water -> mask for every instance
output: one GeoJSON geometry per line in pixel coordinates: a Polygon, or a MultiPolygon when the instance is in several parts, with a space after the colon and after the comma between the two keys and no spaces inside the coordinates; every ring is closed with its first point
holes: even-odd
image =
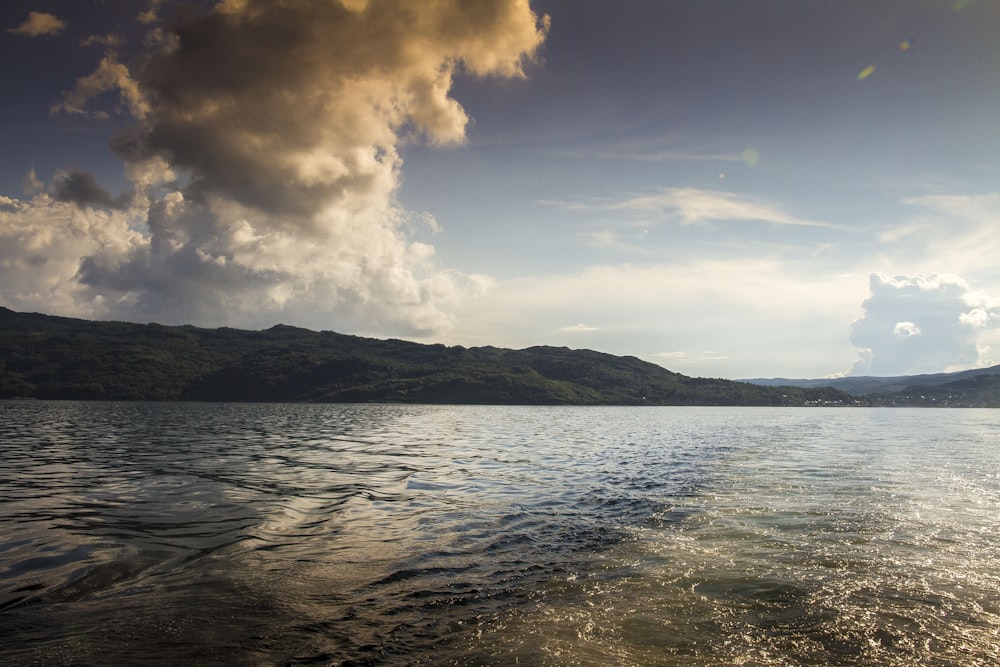
{"type": "Polygon", "coordinates": [[[973,410],[484,407],[0,402],[0,664],[51,665],[508,665],[994,665],[1000,652],[1000,412],[973,410]]]}

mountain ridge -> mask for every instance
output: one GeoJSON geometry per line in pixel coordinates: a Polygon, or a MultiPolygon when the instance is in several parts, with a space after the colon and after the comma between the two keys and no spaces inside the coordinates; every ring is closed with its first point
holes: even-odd
{"type": "Polygon", "coordinates": [[[789,386],[812,389],[824,387],[834,388],[864,399],[874,405],[909,406],[1000,407],[1000,364],[988,367],[943,373],[935,373],[904,376],[847,376],[836,378],[807,379],[769,378],[754,378],[740,380],[747,383],[770,387],[789,386]]]}
{"type": "Polygon", "coordinates": [[[731,380],[688,377],[634,357],[542,345],[521,349],[428,345],[393,339],[376,339],[278,324],[263,331],[86,320],[0,309],[0,398],[30,398],[108,400],[163,400],[277,402],[380,402],[474,404],[681,405],[853,405],[858,401],[840,390],[825,388],[765,387],[731,380]]]}
{"type": "Polygon", "coordinates": [[[793,386],[805,388],[826,386],[837,388],[856,395],[866,395],[880,393],[888,393],[914,387],[932,387],[965,380],[978,376],[1000,374],[1000,365],[950,372],[895,376],[847,376],[832,378],[804,379],[774,378],[754,378],[740,379],[739,381],[765,386],[793,386]]]}

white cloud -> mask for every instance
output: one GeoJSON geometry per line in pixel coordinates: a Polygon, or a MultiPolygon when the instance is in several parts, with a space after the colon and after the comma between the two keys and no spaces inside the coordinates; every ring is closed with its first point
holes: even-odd
{"type": "Polygon", "coordinates": [[[675,351],[671,352],[661,352],[651,355],[652,357],[669,361],[674,361],[681,362],[689,358],[689,353],[682,351],[675,351]]]}
{"type": "Polygon", "coordinates": [[[949,267],[979,281],[992,282],[1000,279],[996,258],[1000,255],[1000,235],[996,231],[1000,225],[1000,194],[993,193],[981,195],[943,195],[908,198],[902,201],[915,212],[898,226],[882,231],[878,237],[887,251],[885,264],[892,264],[891,268],[883,266],[882,271],[930,275],[949,267]]]}
{"type": "Polygon", "coordinates": [[[881,274],[873,274],[870,278],[870,294],[863,304],[864,314],[852,324],[851,340],[860,350],[858,359],[850,374],[888,376],[938,372],[988,365],[989,346],[985,344],[995,332],[986,325],[997,316],[981,293],[972,292],[967,282],[955,275],[901,276],[891,278],[881,274]]]}
{"type": "Polygon", "coordinates": [[[619,245],[618,235],[613,230],[598,230],[594,231],[584,231],[580,232],[575,236],[588,245],[596,247],[614,247],[619,245]]]}
{"type": "Polygon", "coordinates": [[[754,377],[769,374],[828,374],[832,368],[848,366],[855,352],[847,340],[849,322],[856,317],[866,286],[864,280],[848,275],[801,275],[791,265],[760,259],[694,260],[678,264],[614,265],[591,266],[579,272],[500,281],[481,299],[467,303],[459,312],[461,324],[449,337],[449,342],[466,345],[492,344],[519,348],[524,340],[536,344],[567,345],[567,332],[558,331],[566,321],[584,322],[598,330],[588,334],[588,347],[612,353],[640,356],[667,366],[683,364],[687,374],[722,377],[754,377]],[[683,356],[663,357],[663,350],[680,352],[683,356]]]}
{"type": "Polygon", "coordinates": [[[25,21],[19,27],[8,29],[7,32],[20,35],[31,37],[55,35],[62,31],[68,24],[49,13],[31,11],[25,21]]]}
{"type": "Polygon", "coordinates": [[[948,215],[975,221],[1000,220],[1000,194],[992,193],[980,195],[931,195],[904,199],[904,203],[929,208],[948,215]]]}
{"type": "Polygon", "coordinates": [[[959,314],[959,321],[964,325],[974,329],[985,327],[991,318],[991,316],[985,308],[975,308],[967,312],[959,314]]]}
{"type": "Polygon", "coordinates": [[[725,361],[729,359],[728,355],[720,354],[712,350],[696,352],[679,351],[665,352],[656,353],[649,355],[651,359],[669,368],[683,368],[696,365],[703,366],[708,366],[715,362],[725,361]]]}
{"type": "Polygon", "coordinates": [[[145,243],[140,234],[130,229],[127,215],[123,212],[82,208],[72,202],[58,201],[42,193],[28,202],[0,196],[0,291],[6,306],[16,310],[56,312],[64,315],[84,317],[99,317],[107,314],[109,306],[100,295],[92,293],[77,279],[81,258],[100,253],[110,262],[120,260],[145,243]]]}
{"type": "Polygon", "coordinates": [[[777,205],[731,193],[693,188],[666,188],[655,194],[633,197],[613,204],[609,208],[646,213],[660,213],[676,219],[685,224],[699,224],[712,221],[720,222],[731,221],[754,221],[782,225],[821,227],[836,227],[827,223],[799,218],[790,214],[777,205]]]}
{"type": "Polygon", "coordinates": [[[908,337],[918,335],[921,333],[921,329],[915,323],[907,321],[902,322],[898,322],[893,329],[893,334],[897,336],[908,337]]]}
{"type": "Polygon", "coordinates": [[[560,327],[559,331],[569,333],[586,333],[599,331],[599,328],[581,323],[569,326],[560,327]]]}
{"type": "Polygon", "coordinates": [[[665,142],[644,136],[640,141],[622,141],[610,143],[601,138],[591,145],[584,141],[571,148],[556,150],[545,150],[543,155],[593,160],[619,160],[643,162],[746,162],[744,154],[698,151],[680,149],[672,146],[673,141],[668,141],[669,147],[656,146],[665,142]]]}

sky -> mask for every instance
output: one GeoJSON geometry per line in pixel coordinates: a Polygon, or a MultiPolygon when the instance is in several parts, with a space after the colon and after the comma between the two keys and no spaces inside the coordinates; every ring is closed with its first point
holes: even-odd
{"type": "Polygon", "coordinates": [[[810,378],[943,372],[1000,364],[1000,0],[533,0],[232,0],[192,2],[121,0],[12,0],[0,8],[0,305],[14,310],[93,319],[265,329],[279,323],[351,334],[468,346],[562,346],[635,356],[689,376],[810,378]]]}

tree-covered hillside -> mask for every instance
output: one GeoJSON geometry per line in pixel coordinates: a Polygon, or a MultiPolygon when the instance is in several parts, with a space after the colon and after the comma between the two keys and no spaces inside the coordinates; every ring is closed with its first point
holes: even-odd
{"type": "Polygon", "coordinates": [[[995,408],[1000,407],[1000,373],[980,373],[960,378],[954,381],[936,385],[927,385],[915,384],[903,389],[889,393],[873,394],[866,399],[874,405],[893,407],[950,407],[995,408]]]}
{"type": "Polygon", "coordinates": [[[863,376],[817,379],[750,379],[744,381],[763,386],[792,386],[804,388],[832,387],[859,397],[866,404],[874,406],[897,407],[953,407],[1000,408],[1000,366],[996,366],[944,373],[881,377],[863,376]]]}
{"type": "Polygon", "coordinates": [[[499,404],[746,405],[853,404],[853,398],[835,389],[772,388],[725,380],[691,378],[638,359],[567,348],[541,347],[513,350],[490,347],[469,348],[364,338],[279,325],[264,331],[90,321],[15,312],[0,307],[0,398],[239,401],[375,402],[499,404]]]}

